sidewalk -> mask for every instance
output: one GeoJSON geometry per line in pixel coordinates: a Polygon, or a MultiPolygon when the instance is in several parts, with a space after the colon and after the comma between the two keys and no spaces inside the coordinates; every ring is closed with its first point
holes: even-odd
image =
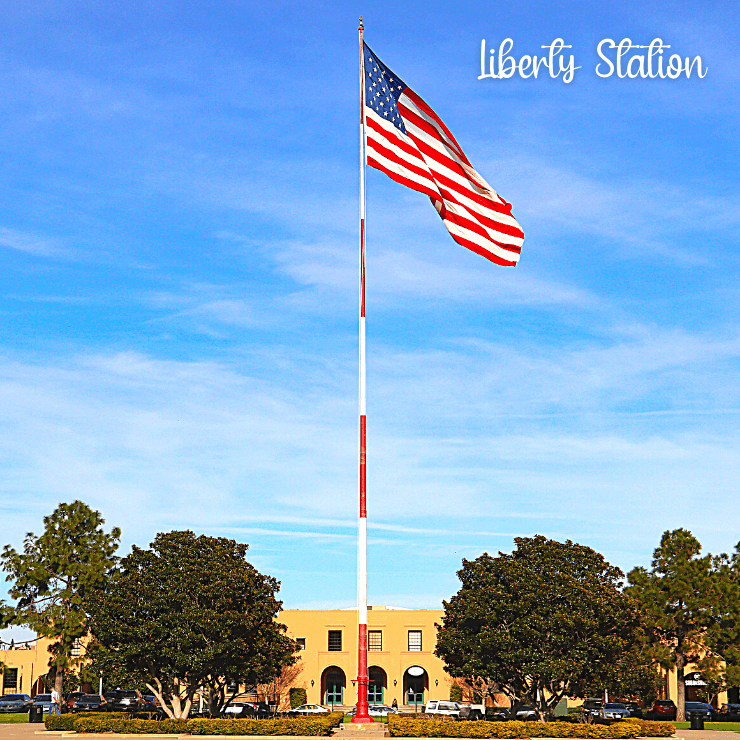
{"type": "MultiPolygon", "coordinates": [[[[126,738],[135,738],[142,740],[149,738],[187,738],[187,740],[193,740],[193,736],[187,735],[159,735],[155,734],[143,735],[120,735],[104,734],[98,735],[88,734],[80,736],[73,732],[51,732],[43,729],[43,725],[27,723],[12,723],[8,724],[0,724],[0,740],[45,740],[59,740],[72,737],[88,740],[114,740],[126,738]]],[[[685,740],[740,740],[740,733],[728,731],[704,730],[687,730],[677,730],[675,737],[685,740]]],[[[298,740],[297,736],[261,736],[259,740],[298,740]]],[[[228,736],[228,740],[236,740],[237,736],[228,736]]],[[[220,740],[227,740],[227,736],[220,736],[220,740]]],[[[207,740],[202,735],[200,740],[207,740]]]]}

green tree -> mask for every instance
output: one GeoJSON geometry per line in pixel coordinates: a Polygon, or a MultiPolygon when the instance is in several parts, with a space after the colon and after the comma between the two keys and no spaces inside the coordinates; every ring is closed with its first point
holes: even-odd
{"type": "Polygon", "coordinates": [[[464,678],[487,693],[497,690],[506,694],[515,706],[526,702],[536,707],[541,720],[551,718],[555,708],[562,698],[584,696],[587,688],[595,684],[603,686],[613,678],[613,665],[634,643],[634,635],[639,619],[633,604],[620,593],[621,571],[592,549],[568,541],[563,543],[537,536],[533,538],[515,538],[516,548],[511,554],[500,553],[496,558],[485,553],[473,561],[463,560],[463,567],[457,574],[463,584],[457,594],[444,604],[443,622],[438,627],[436,654],[446,662],[445,670],[453,677],[464,678]]]}
{"type": "Polygon", "coordinates": [[[658,668],[659,664],[643,626],[636,624],[630,643],[621,654],[615,656],[613,662],[608,665],[605,672],[595,681],[585,683],[583,689],[584,696],[599,696],[605,689],[612,698],[626,699],[643,702],[645,706],[651,705],[660,693],[663,683],[663,677],[658,668]]]}
{"type": "Polygon", "coordinates": [[[677,529],[663,533],[659,546],[655,549],[650,571],[638,566],[628,573],[629,586],[624,591],[637,601],[648,623],[654,648],[660,661],[667,666],[675,668],[677,676],[677,720],[682,721],[685,716],[685,693],[684,674],[687,664],[691,663],[708,671],[715,669],[720,657],[715,651],[724,615],[730,610],[732,577],[728,567],[727,556],[713,557],[709,554],[700,557],[702,547],[698,540],[686,529],[677,529]]]}
{"type": "MultiPolygon", "coordinates": [[[[59,692],[63,696],[69,692],[79,688],[81,681],[81,674],[77,672],[76,667],[67,667],[63,672],[62,678],[63,682],[63,691],[59,692]]],[[[56,666],[52,665],[47,673],[37,677],[43,682],[47,692],[50,692],[53,688],[57,687],[57,671],[56,666]]]]}
{"type": "MultiPolygon", "coordinates": [[[[722,607],[715,628],[709,636],[709,644],[714,654],[722,656],[723,680],[723,688],[740,686],[740,543],[738,543],[731,558],[722,554],[716,561],[720,591],[723,597],[722,607]]],[[[710,672],[709,677],[711,683],[712,676],[710,672]]]]}
{"type": "Polygon", "coordinates": [[[29,626],[41,636],[56,640],[50,646],[51,657],[48,665],[54,668],[55,686],[59,694],[63,693],[65,669],[73,668],[78,661],[71,653],[88,631],[86,615],[82,607],[83,600],[90,589],[99,588],[104,584],[117,559],[115,555],[120,537],[120,529],[114,527],[109,534],[103,531],[104,521],[101,514],[78,500],[69,504],[61,503],[51,515],[44,517],[44,532],[38,537],[32,533],[26,535],[22,553],[6,545],[0,558],[3,570],[7,572],[6,580],[11,583],[10,595],[17,600],[13,616],[13,623],[29,626]]]}
{"type": "Polygon", "coordinates": [[[275,596],[279,589],[278,580],[260,573],[245,559],[248,546],[229,539],[197,536],[189,530],[158,534],[148,550],[133,547],[131,554],[121,560],[118,574],[103,588],[90,594],[86,604],[90,615],[92,632],[111,665],[131,676],[138,676],[155,695],[171,718],[186,718],[200,686],[208,687],[212,713],[228,702],[227,687],[231,682],[252,685],[267,683],[280,676],[282,668],[295,662],[296,643],[285,635],[286,627],[275,620],[282,604],[275,596]]]}
{"type": "Polygon", "coordinates": [[[142,676],[138,671],[129,671],[121,662],[115,650],[110,650],[99,643],[96,639],[92,639],[86,646],[85,661],[80,670],[80,683],[90,683],[96,693],[102,682],[104,692],[119,687],[129,689],[139,689],[143,695],[150,693],[142,676]]]}

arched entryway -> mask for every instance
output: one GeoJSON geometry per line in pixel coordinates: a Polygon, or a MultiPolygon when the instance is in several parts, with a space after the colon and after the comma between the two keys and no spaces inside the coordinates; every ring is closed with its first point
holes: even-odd
{"type": "Polygon", "coordinates": [[[371,666],[368,671],[368,704],[374,705],[383,704],[385,692],[387,688],[387,674],[383,669],[377,666],[371,666]]]}
{"type": "Polygon", "coordinates": [[[322,676],[322,702],[327,706],[331,707],[344,704],[344,693],[346,686],[346,678],[342,669],[336,666],[330,666],[323,671],[322,676]]]}
{"type": "Polygon", "coordinates": [[[423,707],[425,700],[425,693],[429,688],[427,672],[420,666],[416,665],[408,668],[405,672],[403,677],[404,697],[404,703],[419,708],[423,707]]]}

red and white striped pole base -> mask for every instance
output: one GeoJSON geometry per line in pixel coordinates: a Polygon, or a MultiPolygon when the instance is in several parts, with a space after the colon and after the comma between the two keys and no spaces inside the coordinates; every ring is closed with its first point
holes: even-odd
{"type": "Polygon", "coordinates": [[[356,713],[352,723],[368,723],[373,721],[368,712],[367,618],[367,537],[366,474],[366,366],[365,343],[365,144],[366,140],[365,127],[365,80],[363,38],[364,25],[360,17],[359,33],[360,51],[360,287],[359,348],[359,412],[360,418],[359,441],[359,511],[358,534],[358,655],[357,698],[356,713]]]}

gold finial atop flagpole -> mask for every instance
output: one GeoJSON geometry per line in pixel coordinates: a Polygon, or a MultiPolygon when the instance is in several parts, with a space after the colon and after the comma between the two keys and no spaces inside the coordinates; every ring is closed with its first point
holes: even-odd
{"type": "Polygon", "coordinates": [[[360,16],[359,23],[360,24],[358,30],[360,31],[364,31],[363,16],[360,16]]]}

